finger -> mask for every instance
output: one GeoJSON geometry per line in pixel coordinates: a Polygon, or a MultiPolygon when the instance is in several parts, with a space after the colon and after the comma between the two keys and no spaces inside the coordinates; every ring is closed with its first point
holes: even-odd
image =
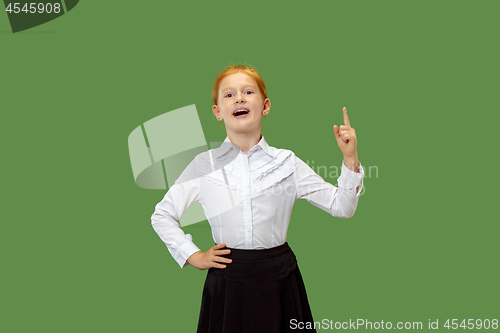
{"type": "Polygon", "coordinates": [[[346,107],[344,107],[343,110],[344,123],[345,125],[350,127],[350,123],[348,118],[347,113],[346,107]]]}
{"type": "Polygon", "coordinates": [[[342,136],[346,134],[355,135],[355,130],[351,128],[350,129],[346,129],[342,130],[342,128],[339,132],[339,134],[342,136]]]}
{"type": "Polygon", "coordinates": [[[222,244],[216,244],[216,245],[212,247],[212,249],[217,250],[225,247],[226,246],[225,243],[220,243],[222,244]]]}
{"type": "Polygon", "coordinates": [[[227,263],[231,263],[232,261],[232,259],[227,258],[223,257],[215,256],[213,260],[214,262],[227,263]]]}
{"type": "Polygon", "coordinates": [[[350,131],[348,130],[340,130],[339,132],[340,136],[343,136],[350,133],[350,131]]]}
{"type": "Polygon", "coordinates": [[[355,136],[351,133],[347,133],[342,136],[342,140],[346,142],[350,141],[355,140],[355,136]]]}
{"type": "Polygon", "coordinates": [[[340,137],[339,131],[339,127],[337,125],[333,125],[335,126],[333,127],[335,136],[337,139],[340,137]]]}
{"type": "Polygon", "coordinates": [[[215,263],[214,262],[212,267],[217,268],[225,268],[226,266],[226,265],[215,263]]]}
{"type": "Polygon", "coordinates": [[[226,255],[230,253],[230,250],[216,250],[218,251],[214,251],[213,250],[212,255],[217,256],[221,256],[226,255]]]}

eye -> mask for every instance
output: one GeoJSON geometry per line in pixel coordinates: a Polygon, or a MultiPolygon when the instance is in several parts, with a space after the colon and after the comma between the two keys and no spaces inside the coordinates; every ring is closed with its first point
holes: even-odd
{"type": "Polygon", "coordinates": [[[254,93],[251,91],[247,91],[247,93],[252,94],[254,93]]]}
{"type": "Polygon", "coordinates": [[[225,97],[227,97],[233,94],[230,93],[228,94],[226,94],[225,97]]]}

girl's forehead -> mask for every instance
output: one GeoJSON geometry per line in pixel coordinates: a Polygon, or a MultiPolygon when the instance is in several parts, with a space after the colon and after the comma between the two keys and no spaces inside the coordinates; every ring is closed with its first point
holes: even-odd
{"type": "Polygon", "coordinates": [[[221,81],[219,90],[221,91],[227,88],[237,88],[233,86],[235,85],[253,85],[257,87],[257,83],[256,82],[252,77],[245,73],[239,72],[238,73],[234,73],[227,76],[223,79],[221,81]]]}

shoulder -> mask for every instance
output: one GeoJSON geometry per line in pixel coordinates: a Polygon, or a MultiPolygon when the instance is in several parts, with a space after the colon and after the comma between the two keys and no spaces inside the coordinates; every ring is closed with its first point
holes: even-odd
{"type": "Polygon", "coordinates": [[[275,158],[281,156],[285,156],[283,155],[289,156],[287,155],[295,156],[295,155],[292,150],[291,150],[284,148],[279,148],[272,146],[268,146],[275,158]]]}
{"type": "Polygon", "coordinates": [[[303,177],[314,173],[307,160],[307,163],[296,155],[292,150],[287,149],[283,149],[272,147],[271,148],[275,157],[275,165],[284,166],[287,173],[291,172],[295,174],[299,177],[303,177]]]}
{"type": "Polygon", "coordinates": [[[276,163],[281,164],[285,162],[293,163],[295,165],[297,162],[297,157],[293,151],[285,148],[281,148],[271,147],[272,146],[269,147],[273,155],[273,158],[276,163]]]}

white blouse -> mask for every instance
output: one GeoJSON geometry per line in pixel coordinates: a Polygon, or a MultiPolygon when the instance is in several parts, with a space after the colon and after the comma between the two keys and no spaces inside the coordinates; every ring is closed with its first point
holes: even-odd
{"type": "Polygon", "coordinates": [[[181,268],[188,265],[187,260],[192,254],[200,250],[193,242],[190,234],[185,234],[178,223],[181,216],[193,202],[200,202],[211,228],[214,241],[218,244],[225,243],[227,247],[241,249],[262,249],[274,247],[285,243],[291,214],[295,199],[305,199],[312,204],[335,217],[348,218],[354,215],[363,184],[364,170],[358,161],[358,173],[350,170],[343,164],[341,174],[338,180],[338,188],[325,181],[290,150],[270,147],[261,135],[261,140],[245,154],[226,137],[221,147],[198,154],[186,168],[157,205],[151,218],[153,227],[181,268]]]}

